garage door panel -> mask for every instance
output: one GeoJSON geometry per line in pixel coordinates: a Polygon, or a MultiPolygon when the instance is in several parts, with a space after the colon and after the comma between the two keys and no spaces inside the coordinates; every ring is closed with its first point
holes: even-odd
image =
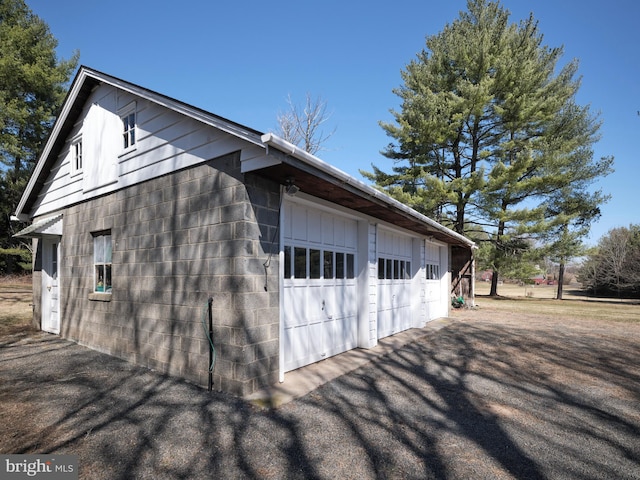
{"type": "Polygon", "coordinates": [[[297,205],[293,205],[291,209],[291,221],[288,227],[291,231],[292,239],[306,241],[308,237],[307,226],[307,217],[305,209],[297,205]]]}
{"type": "Polygon", "coordinates": [[[309,331],[306,327],[293,327],[285,330],[284,334],[285,366],[290,369],[296,368],[299,366],[297,362],[306,356],[309,351],[309,331]]]}
{"type": "Polygon", "coordinates": [[[411,267],[413,258],[412,238],[379,229],[378,238],[378,287],[377,291],[378,311],[377,317],[378,331],[378,338],[382,338],[405,330],[412,327],[412,271],[411,267]]]}
{"type": "Polygon", "coordinates": [[[283,315],[285,372],[355,347],[357,340],[357,284],[353,274],[357,242],[357,221],[306,206],[294,209],[298,214],[285,219],[284,232],[292,232],[291,236],[284,238],[285,265],[289,265],[291,272],[286,271],[283,286],[283,315]],[[297,227],[288,225],[291,220],[305,225],[305,232],[297,232],[297,227]],[[300,218],[304,211],[304,219],[300,218]]]}
{"type": "Polygon", "coordinates": [[[334,216],[326,213],[322,214],[322,243],[328,246],[335,245],[334,232],[334,216]]]}
{"type": "Polygon", "coordinates": [[[284,308],[287,313],[284,317],[284,325],[285,329],[308,324],[308,319],[306,314],[307,308],[307,289],[299,286],[292,286],[284,291],[284,308]]]}

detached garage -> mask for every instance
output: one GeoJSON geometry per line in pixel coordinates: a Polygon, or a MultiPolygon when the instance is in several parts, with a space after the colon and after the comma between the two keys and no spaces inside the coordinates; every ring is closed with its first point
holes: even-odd
{"type": "Polygon", "coordinates": [[[467,252],[468,266],[472,265],[472,242],[371,187],[351,177],[272,134],[261,136],[271,156],[268,164],[248,164],[244,171],[256,170],[284,186],[280,221],[282,226],[280,238],[282,278],[280,324],[280,381],[286,372],[357,347],[368,348],[375,346],[379,339],[413,328],[420,328],[428,321],[448,315],[451,295],[450,257],[452,243],[467,252]]]}
{"type": "Polygon", "coordinates": [[[448,250],[447,245],[356,213],[298,192],[295,197],[285,196],[282,211],[282,324],[281,337],[282,373],[313,363],[357,347],[369,348],[376,345],[377,340],[411,328],[420,328],[428,321],[448,315],[449,294],[447,273],[448,269],[448,250]]]}
{"type": "Polygon", "coordinates": [[[44,330],[134,362],[205,385],[210,378],[217,389],[243,396],[284,379],[287,372],[354,348],[371,348],[382,338],[448,315],[452,285],[471,285],[474,243],[276,136],[260,132],[128,82],[82,66],[79,71],[15,213],[18,218],[32,223],[17,235],[34,241],[34,325],[44,330]],[[209,313],[212,319],[211,330],[202,327],[209,313]],[[212,344],[216,354],[213,367],[209,359],[212,344]]]}

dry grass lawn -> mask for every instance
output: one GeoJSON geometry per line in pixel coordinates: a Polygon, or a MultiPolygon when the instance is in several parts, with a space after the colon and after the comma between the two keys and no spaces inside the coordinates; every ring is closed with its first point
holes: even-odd
{"type": "Polygon", "coordinates": [[[561,320],[580,320],[592,322],[623,322],[640,323],[640,301],[597,298],[591,298],[575,287],[565,287],[562,301],[555,300],[557,286],[521,286],[505,284],[498,287],[498,297],[489,297],[489,283],[479,282],[476,285],[476,308],[482,310],[489,310],[496,316],[510,317],[521,320],[545,317],[561,320]]]}
{"type": "Polygon", "coordinates": [[[12,277],[0,279],[0,335],[8,335],[31,330],[32,310],[32,290],[31,277],[12,277]]]}
{"type": "MultiPolygon", "coordinates": [[[[477,309],[490,310],[497,316],[528,318],[534,316],[547,316],[559,319],[580,319],[594,321],[640,322],[640,301],[588,298],[578,288],[571,286],[565,288],[563,301],[554,300],[557,286],[520,286],[508,284],[500,285],[498,289],[499,298],[488,297],[489,283],[477,282],[476,287],[477,296],[476,301],[477,309]]],[[[11,277],[0,279],[0,336],[29,331],[31,327],[32,311],[32,289],[30,277],[11,277]]],[[[463,315],[458,311],[457,316],[463,315]]]]}

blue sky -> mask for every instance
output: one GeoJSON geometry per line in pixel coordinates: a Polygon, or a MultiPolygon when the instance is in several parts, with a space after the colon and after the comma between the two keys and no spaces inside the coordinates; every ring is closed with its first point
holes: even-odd
{"type": "MultiPolygon", "coordinates": [[[[103,0],[25,0],[30,8],[47,23],[59,42],[58,56],[69,59],[75,49],[80,51],[80,63],[175,98],[260,131],[274,131],[278,112],[286,110],[288,94],[297,103],[303,103],[306,94],[323,97],[331,114],[326,130],[337,129],[318,156],[362,181],[359,169],[371,170],[371,163],[389,172],[393,164],[379,153],[390,141],[377,122],[393,120],[388,110],[399,108],[399,100],[391,90],[401,85],[400,71],[425,47],[425,37],[439,32],[466,8],[466,0],[397,0],[393,2],[305,1],[227,2],[185,0],[178,2],[103,0]]],[[[539,0],[535,1],[503,0],[501,4],[511,12],[511,22],[517,22],[533,12],[548,47],[564,46],[563,60],[579,59],[582,84],[577,101],[599,113],[603,124],[594,156],[615,156],[615,172],[596,185],[613,198],[603,207],[601,220],[592,226],[591,244],[612,228],[640,222],[640,208],[632,206],[640,189],[637,145],[640,135],[640,42],[640,3],[635,0],[539,0]]]]}

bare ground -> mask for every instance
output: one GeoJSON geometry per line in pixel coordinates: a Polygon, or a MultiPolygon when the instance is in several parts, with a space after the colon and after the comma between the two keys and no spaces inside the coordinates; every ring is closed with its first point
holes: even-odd
{"type": "Polygon", "coordinates": [[[577,479],[640,479],[640,305],[612,305],[610,318],[591,318],[557,309],[555,316],[545,302],[528,301],[508,308],[506,302],[479,298],[477,309],[456,310],[443,328],[277,409],[265,411],[234,397],[204,390],[42,333],[4,335],[0,340],[0,453],[70,453],[79,455],[81,479],[159,478],[240,478],[577,479]]]}

